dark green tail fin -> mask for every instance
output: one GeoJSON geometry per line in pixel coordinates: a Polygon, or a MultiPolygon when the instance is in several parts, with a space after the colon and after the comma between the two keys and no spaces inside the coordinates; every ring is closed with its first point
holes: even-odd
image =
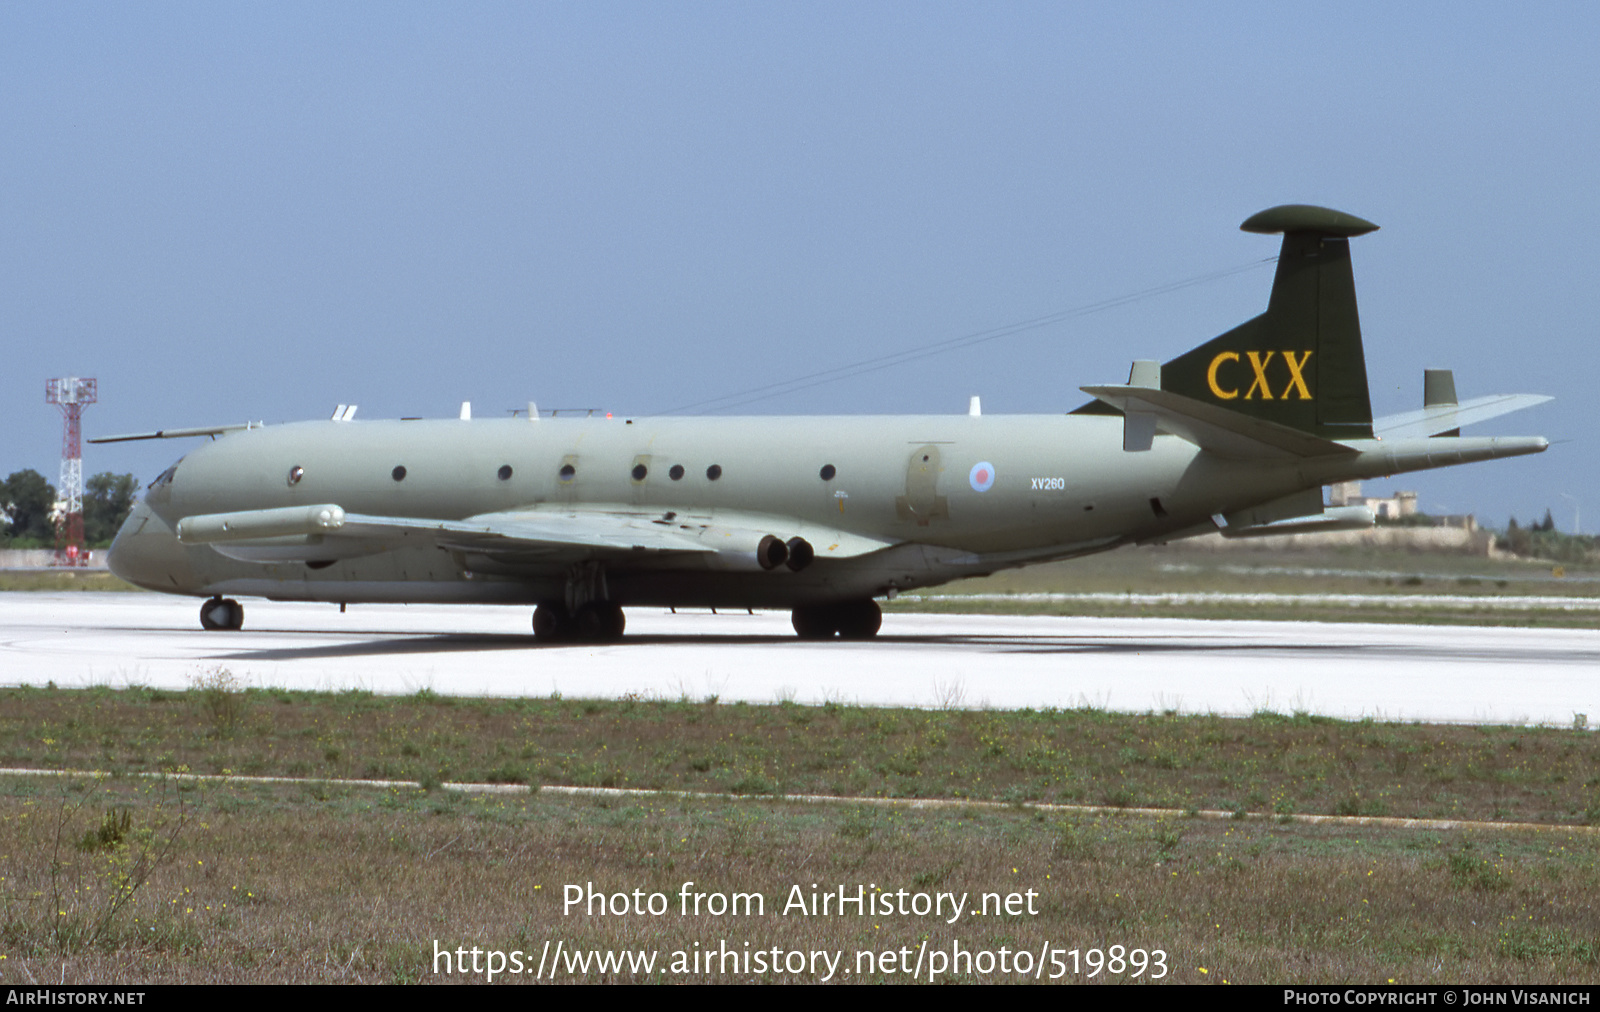
{"type": "Polygon", "coordinates": [[[1309,205],[1284,205],[1256,214],[1242,224],[1243,231],[1284,235],[1267,312],[1162,365],[1161,388],[1330,439],[1371,438],[1372,418],[1348,240],[1379,227],[1349,214],[1309,205]]]}

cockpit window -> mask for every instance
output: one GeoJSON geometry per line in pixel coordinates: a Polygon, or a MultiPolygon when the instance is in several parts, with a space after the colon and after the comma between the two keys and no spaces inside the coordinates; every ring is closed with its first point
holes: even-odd
{"type": "Polygon", "coordinates": [[[161,486],[165,485],[171,482],[179,465],[182,463],[183,458],[179,458],[181,459],[170,466],[159,475],[148,485],[146,490],[149,491],[161,486]]]}

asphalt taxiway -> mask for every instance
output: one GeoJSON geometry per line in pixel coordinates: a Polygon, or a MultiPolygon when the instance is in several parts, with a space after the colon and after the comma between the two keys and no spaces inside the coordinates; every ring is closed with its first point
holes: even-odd
{"type": "Polygon", "coordinates": [[[0,593],[0,684],[186,687],[203,674],[224,668],[246,685],[406,694],[423,689],[458,695],[681,698],[741,701],[1016,708],[1069,707],[1246,714],[1261,709],[1380,720],[1571,724],[1580,713],[1600,725],[1600,631],[1415,625],[890,614],[878,639],[859,643],[798,641],[785,613],[725,614],[629,608],[627,638],[620,644],[541,645],[533,642],[527,608],[402,605],[335,606],[246,600],[246,628],[237,632],[203,632],[197,624],[198,601],[132,593],[0,593]]]}

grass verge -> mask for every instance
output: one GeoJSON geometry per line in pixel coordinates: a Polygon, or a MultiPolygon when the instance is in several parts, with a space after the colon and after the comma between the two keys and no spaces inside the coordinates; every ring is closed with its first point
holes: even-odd
{"type": "Polygon", "coordinates": [[[74,591],[121,591],[144,592],[105,570],[63,570],[39,569],[35,570],[12,570],[0,572],[0,592],[42,591],[47,592],[74,591]]]}
{"type": "MultiPolygon", "coordinates": [[[[1071,818],[1018,810],[918,811],[709,799],[558,799],[543,795],[468,796],[415,789],[355,790],[306,785],[201,785],[0,779],[0,966],[7,982],[112,980],[205,983],[482,981],[489,951],[516,952],[528,972],[558,944],[557,979],[580,981],[815,981],[826,972],[814,964],[751,970],[751,952],[838,953],[834,981],[905,981],[917,951],[969,953],[969,963],[924,964],[924,979],[999,982],[1035,979],[1018,971],[1022,953],[1078,951],[1076,981],[1134,979],[1129,962],[1114,974],[1105,955],[1115,946],[1160,956],[1166,982],[1592,982],[1600,968],[1592,898],[1600,884],[1600,841],[1572,830],[1485,835],[1121,817],[1071,818]],[[99,932],[59,927],[96,922],[117,890],[127,844],[79,847],[107,823],[172,827],[180,807],[187,821],[164,859],[99,932]],[[958,895],[968,904],[959,918],[898,912],[809,914],[791,902],[845,893],[958,895]],[[600,969],[595,951],[654,958],[653,965],[600,969]],[[479,973],[461,972],[438,952],[480,949],[479,973]],[[713,897],[745,896],[740,913],[712,914],[713,897]],[[972,911],[984,894],[1017,900],[982,917],[972,911]],[[701,912],[685,912],[685,895],[701,897],[701,912]],[[1098,950],[1103,969],[1089,975],[1090,950],[1098,950]],[[696,956],[733,952],[709,965],[696,956]]],[[[528,981],[506,960],[498,982],[528,981]]]]}
{"type": "Polygon", "coordinates": [[[561,980],[815,981],[826,973],[814,963],[762,968],[741,960],[753,952],[836,953],[835,980],[905,981],[914,952],[945,954],[922,979],[1016,982],[1022,951],[1047,980],[1058,968],[1036,954],[1057,953],[1064,980],[1133,979],[1131,962],[1112,973],[1112,945],[1179,982],[1584,982],[1600,975],[1599,863],[1600,749],[1590,731],[1355,722],[1265,711],[1244,719],[1083,709],[1004,712],[959,709],[960,686],[949,685],[945,710],[722,704],[717,700],[502,700],[246,689],[219,668],[187,690],[0,690],[0,761],[11,767],[108,769],[108,779],[0,777],[0,978],[7,982],[86,981],[254,982],[483,980],[439,952],[516,952],[527,970],[559,943],[561,980]],[[989,916],[798,914],[791,899],[844,893],[995,896],[989,916]],[[1021,806],[916,809],[775,801],[783,793],[1174,808],[1171,818],[1045,813],[1021,806]],[[444,780],[687,789],[728,796],[585,799],[534,793],[469,796],[438,788],[444,780]],[[1294,813],[1542,822],[1544,829],[1490,833],[1299,824],[1294,813]],[[160,778],[161,771],[302,777],[291,784],[203,783],[160,778]],[[415,780],[420,786],[379,789],[330,785],[331,777],[415,780]],[[1203,808],[1266,816],[1220,822],[1178,814],[1203,808]],[[745,894],[745,912],[713,914],[711,897],[745,894]],[[596,952],[658,962],[601,969],[596,952]],[[604,897],[599,906],[563,902],[592,889],[604,897]],[[684,894],[707,898],[700,913],[684,912],[684,894]],[[735,953],[712,967],[697,959],[709,951],[735,953]],[[636,905],[659,894],[662,914],[636,905]]]}
{"type": "Polygon", "coordinates": [[[0,689],[0,765],[11,767],[413,781],[431,785],[447,781],[685,790],[742,795],[810,794],[1283,812],[1587,825],[1600,823],[1600,738],[1570,728],[1404,724],[1263,711],[1244,719],[1164,713],[1121,714],[1093,708],[1006,711],[959,709],[960,685],[946,686],[949,709],[723,704],[716,700],[457,699],[425,691],[407,697],[246,689],[221,669],[198,678],[190,691],[26,688],[0,689]]]}

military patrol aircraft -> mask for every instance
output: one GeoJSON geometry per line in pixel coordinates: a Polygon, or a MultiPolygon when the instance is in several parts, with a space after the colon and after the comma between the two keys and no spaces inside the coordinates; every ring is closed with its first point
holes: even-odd
{"type": "Polygon", "coordinates": [[[877,597],[1028,564],[1219,531],[1229,538],[1371,525],[1374,517],[1363,507],[1324,508],[1322,485],[1543,451],[1545,438],[1461,438],[1459,427],[1548,400],[1531,394],[1457,401],[1450,372],[1429,371],[1421,410],[1375,421],[1371,412],[1348,241],[1378,227],[1349,213],[1289,204],[1249,217],[1244,231],[1284,236],[1266,312],[1167,363],[1135,361],[1127,384],[1083,387],[1095,400],[1064,415],[1034,416],[963,415],[886,417],[612,418],[469,418],[357,422],[343,405],[330,421],[167,430],[94,440],[213,436],[159,476],[117,536],[109,560],[116,575],[148,589],[204,597],[199,620],[205,629],[239,629],[244,612],[232,595],[326,602],[474,602],[531,604],[538,639],[616,640],[624,633],[624,605],[788,608],[801,638],[869,638],[881,628],[877,597]]]}

